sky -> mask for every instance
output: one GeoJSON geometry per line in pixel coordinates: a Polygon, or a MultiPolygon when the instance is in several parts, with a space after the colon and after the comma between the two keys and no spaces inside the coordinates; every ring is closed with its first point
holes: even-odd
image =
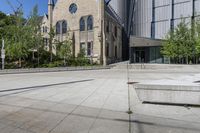
{"type": "MultiPolygon", "coordinates": [[[[39,14],[40,15],[44,15],[44,13],[47,13],[48,7],[48,0],[19,0],[23,4],[24,16],[25,17],[27,18],[30,14],[31,11],[36,4],[38,4],[39,14]]],[[[0,11],[5,12],[3,13],[9,14],[13,13],[13,12],[12,8],[8,5],[7,0],[0,0],[0,11]]],[[[19,7],[19,5],[17,1],[17,0],[9,0],[12,4],[16,10],[17,7],[19,7]]]]}

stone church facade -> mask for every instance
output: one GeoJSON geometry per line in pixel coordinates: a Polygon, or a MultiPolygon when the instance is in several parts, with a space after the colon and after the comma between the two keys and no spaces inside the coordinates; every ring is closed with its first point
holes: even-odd
{"type": "MultiPolygon", "coordinates": [[[[120,61],[122,60],[122,25],[112,7],[106,4],[105,0],[57,0],[56,4],[53,0],[49,0],[48,5],[48,14],[45,14],[43,18],[41,28],[42,26],[42,33],[44,40],[46,50],[49,50],[49,37],[50,27],[54,28],[55,36],[53,42],[57,41],[56,40],[61,42],[69,38],[72,42],[72,53],[76,58],[81,49],[85,49],[86,58],[87,57],[100,64],[104,64],[105,65],[120,61]]],[[[55,55],[56,53],[56,43],[54,43],[52,48],[55,55]]]]}

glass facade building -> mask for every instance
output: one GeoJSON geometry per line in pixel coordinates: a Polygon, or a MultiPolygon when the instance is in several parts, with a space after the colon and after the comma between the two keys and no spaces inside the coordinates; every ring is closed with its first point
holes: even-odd
{"type": "Polygon", "coordinates": [[[166,35],[169,31],[174,29],[184,18],[185,22],[190,24],[192,21],[200,18],[200,0],[111,0],[109,4],[110,4],[121,19],[123,23],[125,36],[123,38],[127,37],[130,41],[123,40],[123,47],[129,47],[129,52],[126,50],[123,51],[123,53],[129,53],[129,57],[131,57],[133,61],[141,62],[143,61],[149,63],[159,63],[166,62],[159,51],[162,46],[161,40],[165,39],[166,35]],[[150,40],[160,40],[160,45],[155,47],[152,43],[152,46],[147,43],[141,44],[140,42],[140,46],[133,45],[137,41],[129,38],[130,36],[140,38],[147,38],[150,40]],[[140,56],[141,59],[134,59],[140,56]],[[142,59],[143,57],[147,57],[143,60],[142,59]]]}
{"type": "Polygon", "coordinates": [[[135,0],[135,7],[133,19],[132,35],[136,36],[153,38],[158,39],[164,39],[169,30],[174,28],[175,27],[180,23],[181,19],[185,19],[185,21],[189,23],[194,19],[198,18],[200,14],[200,0],[135,0]]]}
{"type": "Polygon", "coordinates": [[[161,39],[160,42],[160,46],[156,46],[156,48],[151,42],[150,46],[149,43],[143,42],[144,44],[141,43],[144,39],[141,39],[140,43],[140,47],[137,43],[136,45],[137,40],[131,39],[130,42],[130,54],[131,62],[135,63],[139,63],[143,62],[148,63],[167,63],[168,61],[163,57],[162,56],[160,50],[162,46],[162,41],[166,36],[169,31],[172,30],[184,19],[186,23],[190,24],[194,20],[199,19],[200,15],[200,0],[131,0],[135,2],[134,9],[128,13],[133,12],[133,16],[131,30],[131,36],[142,38],[149,38],[149,40],[156,40],[161,39]]]}

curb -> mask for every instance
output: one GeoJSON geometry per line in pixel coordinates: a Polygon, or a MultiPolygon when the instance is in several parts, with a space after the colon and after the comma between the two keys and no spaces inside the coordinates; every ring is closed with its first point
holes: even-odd
{"type": "Polygon", "coordinates": [[[110,69],[113,67],[107,66],[102,66],[98,67],[71,67],[55,68],[38,68],[22,69],[10,69],[0,70],[0,75],[13,74],[17,74],[32,73],[40,73],[53,72],[57,72],[72,71],[82,71],[97,70],[110,69]]]}

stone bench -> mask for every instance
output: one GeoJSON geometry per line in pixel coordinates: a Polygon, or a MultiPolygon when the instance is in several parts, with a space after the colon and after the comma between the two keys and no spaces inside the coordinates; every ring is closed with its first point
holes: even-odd
{"type": "Polygon", "coordinates": [[[187,86],[169,85],[161,85],[135,84],[134,87],[138,96],[139,100],[140,100],[143,102],[154,103],[169,104],[173,104],[190,105],[196,105],[200,106],[200,86],[187,86]]]}

